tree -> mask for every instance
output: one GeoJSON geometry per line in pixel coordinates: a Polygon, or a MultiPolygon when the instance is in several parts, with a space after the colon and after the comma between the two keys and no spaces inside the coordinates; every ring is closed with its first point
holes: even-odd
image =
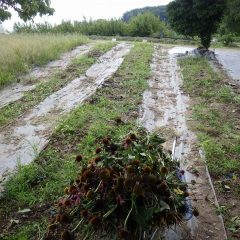
{"type": "Polygon", "coordinates": [[[222,19],[225,7],[225,0],[175,0],[172,2],[170,2],[167,8],[168,18],[170,24],[175,31],[186,36],[192,36],[190,37],[196,36],[200,37],[202,46],[208,49],[210,45],[212,34],[216,32],[219,23],[222,19]]]}
{"type": "Polygon", "coordinates": [[[160,19],[151,13],[149,12],[141,14],[140,14],[132,18],[129,23],[130,33],[133,36],[139,36],[143,37],[150,36],[157,31],[160,30],[160,26],[161,24],[160,19]]]}
{"type": "Polygon", "coordinates": [[[240,1],[238,0],[228,0],[227,2],[227,6],[224,17],[223,21],[223,25],[225,28],[227,32],[240,34],[240,1]]]}
{"type": "Polygon", "coordinates": [[[45,15],[51,15],[54,13],[54,9],[50,7],[50,0],[0,0],[0,22],[2,22],[6,20],[11,18],[11,13],[9,12],[9,8],[11,8],[18,13],[19,17],[25,21],[30,20],[34,17],[35,17],[39,12],[40,16],[45,15]]]}

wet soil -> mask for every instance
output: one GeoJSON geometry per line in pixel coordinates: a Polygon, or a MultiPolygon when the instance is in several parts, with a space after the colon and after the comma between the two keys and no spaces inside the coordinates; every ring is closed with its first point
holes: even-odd
{"type": "Polygon", "coordinates": [[[62,70],[66,69],[73,59],[81,55],[88,53],[91,47],[91,45],[81,45],[83,46],[79,46],[71,51],[63,54],[60,59],[51,62],[46,65],[47,66],[41,67],[37,67],[33,69],[30,73],[26,75],[21,77],[21,82],[19,83],[13,84],[7,87],[0,91],[0,108],[2,108],[7,105],[20,99],[23,97],[25,92],[32,90],[36,88],[36,83],[40,81],[47,81],[52,74],[60,70],[62,70]]]}
{"type": "MultiPolygon", "coordinates": [[[[184,93],[181,88],[182,82],[182,77],[177,62],[178,49],[168,49],[160,46],[156,46],[151,67],[152,69],[152,76],[149,82],[149,88],[144,94],[141,117],[140,121],[147,130],[151,131],[155,131],[163,134],[165,138],[170,139],[164,144],[167,149],[171,150],[175,137],[177,137],[176,146],[174,156],[174,160],[179,161],[181,169],[185,171],[186,183],[197,182],[194,185],[188,184],[192,194],[191,201],[192,206],[197,208],[200,214],[197,218],[194,216],[188,221],[182,224],[181,228],[176,228],[166,232],[165,238],[170,240],[179,239],[206,239],[221,240],[226,239],[226,235],[222,219],[221,217],[217,216],[216,211],[217,202],[216,197],[209,174],[204,162],[204,156],[198,146],[198,142],[194,133],[189,130],[189,121],[191,121],[190,114],[191,110],[189,106],[191,100],[184,93]]],[[[181,52],[185,53],[186,48],[181,52]]]]}
{"type": "Polygon", "coordinates": [[[94,93],[103,83],[103,82],[111,77],[117,70],[123,61],[124,57],[128,54],[132,46],[131,44],[121,43],[99,58],[98,62],[88,69],[85,75],[78,78],[69,83],[67,86],[61,89],[50,96],[33,109],[29,111],[18,119],[12,126],[9,126],[0,132],[0,175],[4,176],[4,172],[15,169],[18,161],[22,164],[29,164],[43,148],[47,144],[57,122],[63,114],[65,114],[73,109],[94,93]]]}

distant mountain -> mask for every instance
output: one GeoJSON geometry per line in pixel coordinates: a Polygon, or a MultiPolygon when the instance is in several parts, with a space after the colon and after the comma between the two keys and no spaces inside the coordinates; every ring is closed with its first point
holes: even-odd
{"type": "Polygon", "coordinates": [[[165,21],[167,20],[166,11],[166,6],[158,6],[154,7],[146,7],[138,9],[135,9],[125,12],[122,17],[122,20],[126,22],[130,20],[133,17],[139,14],[147,12],[151,12],[155,15],[160,17],[161,20],[165,21]]]}

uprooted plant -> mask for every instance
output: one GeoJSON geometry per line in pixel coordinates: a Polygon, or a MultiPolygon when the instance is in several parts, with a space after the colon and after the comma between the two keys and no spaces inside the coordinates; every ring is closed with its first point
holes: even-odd
{"type": "Polygon", "coordinates": [[[71,182],[64,190],[65,196],[59,200],[58,205],[59,212],[48,228],[48,237],[55,236],[61,232],[62,239],[71,239],[73,233],[81,235],[82,239],[91,239],[94,233],[100,239],[107,236],[111,239],[140,239],[144,231],[150,232],[157,228],[163,229],[178,223],[182,220],[184,215],[187,210],[184,201],[185,197],[188,196],[187,186],[177,177],[177,163],[171,160],[163,150],[162,144],[164,140],[155,134],[149,135],[143,130],[138,130],[137,133],[130,133],[124,139],[119,142],[114,142],[108,137],[101,139],[101,144],[97,144],[95,152],[96,154],[95,158],[88,161],[81,155],[76,156],[76,164],[79,164],[79,174],[76,180],[71,182]],[[75,225],[68,223],[74,219],[75,225]]]}

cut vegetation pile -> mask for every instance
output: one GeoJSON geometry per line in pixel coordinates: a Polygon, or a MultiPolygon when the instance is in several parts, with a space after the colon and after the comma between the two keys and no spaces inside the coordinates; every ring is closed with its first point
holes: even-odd
{"type": "MultiPolygon", "coordinates": [[[[47,239],[59,239],[58,232],[61,232],[62,238],[75,232],[79,236],[75,239],[92,239],[96,234],[99,238],[110,239],[138,239],[143,237],[143,231],[154,233],[156,227],[163,230],[167,227],[177,224],[181,221],[186,210],[184,203],[184,198],[188,195],[186,184],[179,180],[177,174],[177,162],[173,161],[165,154],[161,145],[165,141],[155,134],[149,135],[143,130],[136,133],[130,133],[123,139],[117,142],[113,142],[111,138],[106,136],[102,140],[102,144],[100,144],[101,139],[96,139],[95,157],[87,161],[84,156],[80,155],[76,156],[76,162],[79,166],[80,175],[76,175],[76,180],[64,189],[66,196],[58,202],[59,212],[49,227],[47,239]],[[66,223],[74,219],[78,220],[78,224],[73,228],[66,223]]],[[[121,119],[116,119],[117,123],[121,124],[121,119]]]]}
{"type": "Polygon", "coordinates": [[[33,66],[38,65],[42,65],[50,61],[55,59],[60,56],[60,54],[72,48],[87,42],[88,38],[78,34],[65,35],[61,34],[19,34],[1,35],[0,36],[0,53],[1,51],[0,60],[0,88],[14,81],[21,74],[30,70],[33,66]]]}

